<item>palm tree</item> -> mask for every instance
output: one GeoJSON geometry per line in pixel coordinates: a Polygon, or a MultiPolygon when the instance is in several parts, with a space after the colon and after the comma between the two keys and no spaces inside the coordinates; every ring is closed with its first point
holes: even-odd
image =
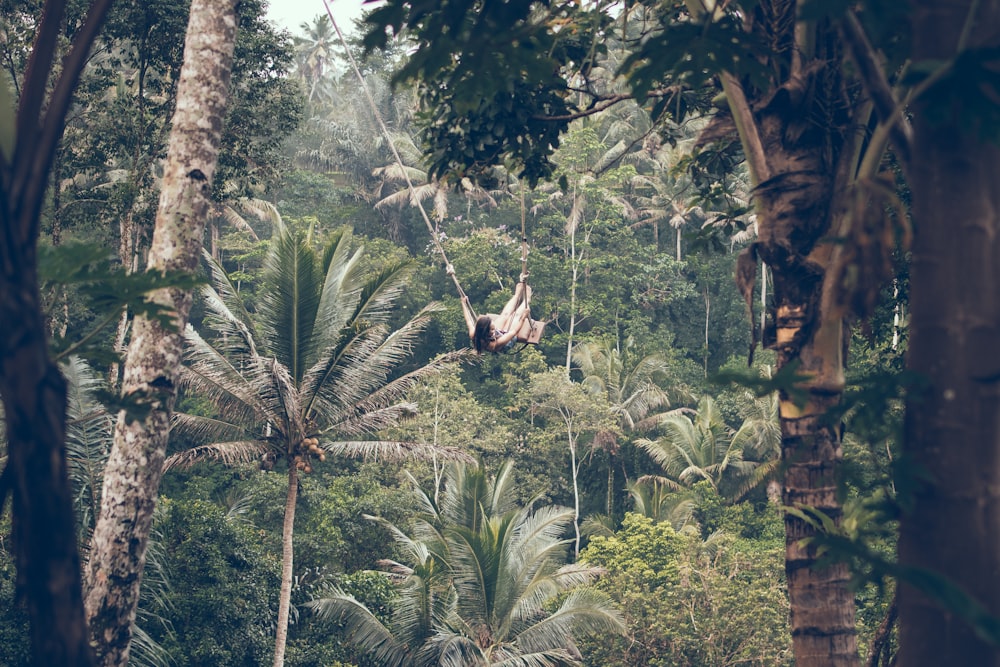
{"type": "Polygon", "coordinates": [[[743,421],[739,429],[733,434],[732,445],[744,452],[744,462],[752,464],[753,468],[741,482],[736,498],[741,498],[757,487],[767,483],[768,498],[780,498],[780,485],[778,476],[781,460],[781,428],[779,414],[779,397],[777,392],[772,392],[763,396],[757,396],[749,390],[744,392],[740,413],[743,421]]]}
{"type": "MultiPolygon", "coordinates": [[[[609,341],[580,343],[573,347],[572,360],[584,375],[581,383],[588,391],[605,398],[608,409],[622,436],[628,439],[644,419],[657,419],[649,414],[670,405],[670,395],[660,385],[669,372],[668,362],[663,356],[656,354],[639,357],[629,352],[634,348],[634,341],[630,338],[622,344],[612,345],[609,341]]],[[[604,443],[609,456],[606,513],[611,515],[613,502],[613,468],[611,460],[620,448],[617,433],[609,431],[595,438],[595,442],[604,443]]]]}
{"type": "Polygon", "coordinates": [[[399,594],[387,623],[383,623],[354,598],[341,592],[309,604],[321,617],[342,619],[352,641],[385,667],[402,665],[476,667],[495,665],[553,666],[582,664],[572,636],[577,632],[624,632],[624,620],[605,595],[586,586],[600,571],[584,564],[564,565],[568,540],[559,539],[572,519],[572,511],[552,506],[534,509],[514,506],[512,466],[508,461],[492,479],[480,468],[456,464],[449,471],[439,505],[414,483],[420,514],[414,521],[409,535],[389,523],[407,562],[387,562],[399,581],[399,594]]]}
{"type": "Polygon", "coordinates": [[[295,52],[296,76],[302,82],[307,101],[313,109],[320,103],[330,101],[332,97],[330,93],[327,78],[333,63],[337,37],[329,18],[321,14],[314,17],[311,23],[305,22],[300,23],[301,36],[293,36],[293,43],[295,52]]]}
{"type": "Polygon", "coordinates": [[[412,273],[410,264],[390,264],[371,274],[362,263],[362,249],[352,250],[352,235],[346,228],[334,233],[321,254],[312,249],[312,235],[288,229],[279,220],[263,272],[267,288],[259,299],[259,311],[252,317],[219,264],[211,263],[215,288],[204,289],[208,325],[218,334],[213,346],[190,327],[186,333],[186,367],[181,380],[186,387],[212,401],[217,417],[178,414],[174,427],[199,445],[171,456],[167,465],[180,465],[210,457],[233,465],[257,461],[271,468],[278,460],[287,463],[288,484],[282,538],[282,576],[274,665],[283,665],[292,583],[292,542],[299,472],[310,473],[315,460],[324,461],[329,454],[390,459],[436,454],[445,457],[461,455],[456,450],[373,439],[379,432],[415,412],[416,406],[402,399],[413,385],[461,357],[465,352],[446,354],[407,374],[393,378],[393,371],[408,358],[411,348],[437,307],[431,304],[395,331],[388,326],[396,302],[412,273]]]}
{"type": "Polygon", "coordinates": [[[73,488],[74,504],[81,530],[87,534],[82,536],[85,542],[88,538],[100,509],[100,498],[103,476],[103,471],[112,442],[113,420],[107,410],[97,398],[98,391],[104,388],[103,379],[80,357],[72,356],[59,365],[67,384],[67,431],[66,444],[67,466],[73,488]]]}
{"type": "Polygon", "coordinates": [[[667,413],[657,422],[662,435],[655,439],[639,439],[636,444],[649,454],[663,469],[668,477],[684,487],[705,479],[717,492],[724,482],[732,482],[745,478],[756,464],[744,461],[743,452],[738,442],[734,443],[731,431],[726,425],[713,400],[707,396],[702,398],[692,420],[683,410],[667,413]]]}
{"type": "Polygon", "coordinates": [[[697,525],[694,519],[696,503],[693,497],[688,493],[684,493],[679,485],[671,480],[656,476],[644,476],[627,486],[633,501],[633,511],[656,522],[669,521],[674,530],[679,532],[689,526],[697,525]]]}

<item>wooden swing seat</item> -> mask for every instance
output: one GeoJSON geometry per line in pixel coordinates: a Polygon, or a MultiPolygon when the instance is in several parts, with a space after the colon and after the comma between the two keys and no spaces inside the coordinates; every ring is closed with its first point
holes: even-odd
{"type": "Polygon", "coordinates": [[[542,337],[546,323],[545,322],[527,318],[522,324],[516,335],[516,340],[521,343],[526,344],[538,344],[542,337]]]}

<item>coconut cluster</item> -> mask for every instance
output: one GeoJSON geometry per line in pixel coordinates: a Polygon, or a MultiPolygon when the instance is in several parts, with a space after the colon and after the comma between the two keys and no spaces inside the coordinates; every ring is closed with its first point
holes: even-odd
{"type": "Polygon", "coordinates": [[[321,461],[326,461],[326,454],[319,446],[319,440],[314,437],[308,437],[303,439],[300,445],[301,454],[295,457],[295,465],[297,469],[310,474],[313,470],[310,459],[313,455],[321,461]]]}

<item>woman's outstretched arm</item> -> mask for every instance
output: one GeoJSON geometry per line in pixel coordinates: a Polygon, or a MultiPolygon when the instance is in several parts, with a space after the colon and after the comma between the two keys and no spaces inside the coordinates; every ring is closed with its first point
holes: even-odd
{"type": "Polygon", "coordinates": [[[470,338],[472,338],[474,334],[476,321],[476,317],[473,311],[472,311],[468,296],[463,295],[461,298],[462,309],[464,318],[466,322],[470,338]]]}

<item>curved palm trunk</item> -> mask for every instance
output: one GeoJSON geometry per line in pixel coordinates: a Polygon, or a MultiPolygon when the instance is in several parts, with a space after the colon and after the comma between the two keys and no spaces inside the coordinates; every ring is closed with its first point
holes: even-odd
{"type": "Polygon", "coordinates": [[[293,573],[293,547],[294,523],[298,486],[297,470],[294,462],[289,462],[288,485],[282,533],[282,567],[274,662],[274,667],[283,667],[286,647],[293,573]]]}
{"type": "MultiPolygon", "coordinates": [[[[899,558],[901,565],[935,573],[969,597],[994,618],[1000,616],[1000,550],[996,547],[1000,528],[1000,395],[997,390],[1000,365],[997,355],[1000,271],[1000,188],[1000,149],[964,118],[963,100],[952,98],[943,101],[955,114],[932,121],[917,107],[911,188],[916,232],[913,248],[908,366],[927,383],[907,402],[904,449],[910,468],[926,474],[908,498],[913,505],[900,521],[899,558]]],[[[903,581],[898,588],[900,641],[899,664],[914,667],[945,665],[1000,666],[1000,647],[987,641],[962,618],[960,604],[950,608],[903,581]]],[[[975,19],[966,48],[996,48],[1000,10],[996,3],[957,2],[945,3],[924,0],[914,3],[914,54],[920,60],[951,58],[973,11],[975,19]]],[[[931,89],[927,98],[940,100],[931,89]]]]}
{"type": "MultiPolygon", "coordinates": [[[[158,321],[140,316],[135,318],[132,339],[125,362],[121,394],[143,411],[139,415],[120,412],[105,473],[101,511],[92,538],[85,605],[91,632],[102,666],[127,665],[149,535],[164,461],[183,348],[182,336],[192,299],[191,291],[173,290],[160,291],[150,297],[175,312],[175,330],[167,330],[158,321]]],[[[166,168],[149,259],[151,270],[193,272],[197,270],[228,93],[231,66],[236,30],[235,1],[193,0],[166,168]]]]}

